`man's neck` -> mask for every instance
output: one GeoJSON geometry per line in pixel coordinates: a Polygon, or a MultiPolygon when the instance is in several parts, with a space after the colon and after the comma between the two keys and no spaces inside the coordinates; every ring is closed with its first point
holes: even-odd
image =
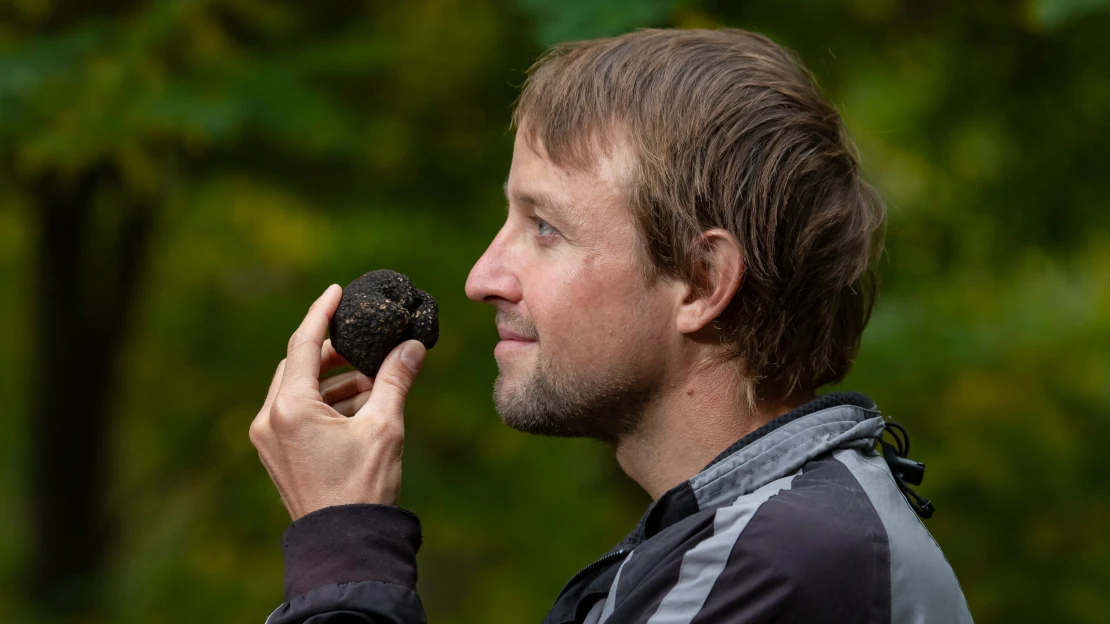
{"type": "Polygon", "coordinates": [[[621,437],[616,444],[616,457],[624,472],[635,481],[655,500],[675,486],[695,475],[731,444],[771,420],[811,400],[812,396],[797,397],[782,402],[758,404],[755,410],[749,409],[740,391],[741,385],[734,369],[728,365],[718,365],[678,382],[674,382],[647,407],[636,431],[621,437]]]}

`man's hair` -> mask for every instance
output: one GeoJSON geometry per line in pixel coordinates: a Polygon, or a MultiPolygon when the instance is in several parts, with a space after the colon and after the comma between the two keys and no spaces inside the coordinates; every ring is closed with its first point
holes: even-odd
{"type": "Polygon", "coordinates": [[[618,37],[561,44],[546,52],[531,68],[514,110],[513,123],[528,144],[558,166],[586,169],[623,141],[637,157],[628,195],[648,257],[649,277],[669,276],[695,284],[707,261],[699,244],[704,231],[720,227],[735,235],[743,254],[744,271],[740,288],[715,326],[727,348],[725,358],[743,358],[748,400],[779,399],[843,379],[851,367],[876,296],[872,261],[881,250],[885,210],[879,197],[862,178],[856,152],[836,110],[826,102],[808,71],[794,54],[759,34],[733,30],[641,30],[618,37]]]}

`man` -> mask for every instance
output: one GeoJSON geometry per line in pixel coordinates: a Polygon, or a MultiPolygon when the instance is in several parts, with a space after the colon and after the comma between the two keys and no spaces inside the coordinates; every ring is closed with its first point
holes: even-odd
{"type": "MultiPolygon", "coordinates": [[[[545,621],[550,623],[967,622],[971,619],[955,576],[918,517],[932,509],[905,484],[917,482],[920,465],[902,458],[903,439],[883,440],[886,423],[868,398],[851,392],[815,397],[819,386],[841,380],[850,368],[874,299],[868,265],[879,249],[884,212],[862,177],[842,123],[794,56],[761,36],[741,31],[647,31],[557,47],[534,66],[515,108],[516,141],[507,187],[508,219],[468,277],[466,295],[496,307],[499,336],[494,402],[505,424],[533,434],[592,437],[610,443],[623,470],[655,500],[629,537],[569,581],[545,621]]],[[[423,610],[414,588],[420,529],[416,516],[395,506],[400,488],[404,400],[426,354],[414,340],[395,349],[374,381],[354,371],[320,380],[321,374],[342,361],[323,337],[341,294],[333,285],[315,302],[293,337],[250,435],[294,521],[284,537],[287,601],[270,616],[269,622],[423,622],[423,610]]]]}

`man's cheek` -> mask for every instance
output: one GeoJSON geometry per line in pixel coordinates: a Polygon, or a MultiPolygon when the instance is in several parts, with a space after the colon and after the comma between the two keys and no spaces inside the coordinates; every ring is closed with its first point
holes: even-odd
{"type": "Polygon", "coordinates": [[[537,320],[537,327],[540,343],[546,356],[560,359],[576,356],[584,342],[589,342],[585,332],[589,330],[590,320],[569,316],[573,312],[568,310],[564,315],[554,316],[541,326],[537,320]]]}

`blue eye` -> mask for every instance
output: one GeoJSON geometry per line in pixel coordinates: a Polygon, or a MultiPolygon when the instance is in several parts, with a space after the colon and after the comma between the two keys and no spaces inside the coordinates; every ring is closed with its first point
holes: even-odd
{"type": "Polygon", "coordinates": [[[557,235],[558,231],[546,222],[542,220],[537,220],[537,234],[540,236],[546,236],[557,235]]]}

